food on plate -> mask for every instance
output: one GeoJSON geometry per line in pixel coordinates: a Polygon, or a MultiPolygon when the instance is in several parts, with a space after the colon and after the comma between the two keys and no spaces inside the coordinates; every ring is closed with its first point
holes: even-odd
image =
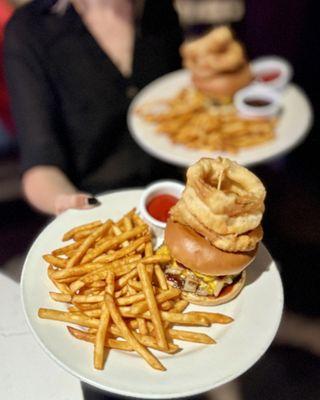
{"type": "Polygon", "coordinates": [[[264,83],[273,81],[278,78],[281,74],[281,71],[277,69],[273,69],[269,70],[266,70],[256,74],[255,78],[258,82],[262,82],[264,83]]]}
{"type": "Polygon", "coordinates": [[[173,98],[147,103],[136,109],[137,114],[146,121],[155,124],[156,132],[166,135],[173,143],[183,145],[193,149],[212,151],[225,151],[231,153],[235,153],[242,149],[258,145],[274,139],[275,135],[276,117],[268,118],[245,118],[238,113],[234,105],[219,105],[212,101],[209,96],[193,88],[186,88],[179,91],[173,98]]]}
{"type": "Polygon", "coordinates": [[[181,48],[181,53],[183,60],[184,66],[191,71],[193,83],[195,87],[221,103],[230,103],[234,94],[240,89],[248,85],[252,81],[253,77],[251,70],[242,45],[234,39],[233,34],[229,28],[224,25],[213,30],[206,35],[198,39],[185,43],[181,48]]]}
{"type": "Polygon", "coordinates": [[[217,313],[195,312],[184,312],[189,303],[181,296],[181,290],[168,285],[162,266],[171,262],[171,255],[156,254],[152,241],[151,230],[133,209],[117,221],[94,221],[71,229],[63,235],[62,240],[71,242],[43,256],[48,265],[48,276],[58,291],[49,291],[51,299],[66,306],[61,310],[42,308],[38,309],[38,316],[43,319],[55,320],[77,325],[76,329],[67,325],[68,332],[77,339],[93,343],[93,364],[95,369],[103,369],[110,350],[135,351],[153,368],[162,371],[166,369],[162,363],[149,349],[153,349],[169,354],[174,354],[181,350],[180,344],[175,344],[174,340],[186,341],[205,344],[215,344],[214,340],[207,334],[180,329],[176,329],[176,325],[209,327],[212,323],[227,324],[233,321],[231,317],[217,313]]]}
{"type": "Polygon", "coordinates": [[[173,206],[177,203],[178,199],[178,198],[172,195],[168,194],[160,194],[150,199],[148,203],[146,208],[148,212],[151,216],[157,220],[162,222],[166,222],[169,216],[169,212],[172,207],[173,206]]]}
{"type": "Polygon", "coordinates": [[[247,169],[228,159],[222,158],[213,159],[203,158],[188,169],[186,187],[180,199],[170,212],[170,216],[165,231],[165,244],[162,249],[157,250],[159,255],[171,255],[173,259],[166,267],[164,271],[169,284],[182,290],[182,297],[192,303],[206,305],[215,305],[227,302],[235,297],[243,288],[245,281],[245,270],[255,257],[258,247],[263,235],[261,224],[264,211],[265,189],[260,179],[247,169]]]}

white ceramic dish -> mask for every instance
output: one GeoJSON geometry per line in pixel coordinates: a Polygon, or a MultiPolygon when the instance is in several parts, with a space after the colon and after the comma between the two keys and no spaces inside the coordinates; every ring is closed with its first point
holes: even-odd
{"type": "Polygon", "coordinates": [[[234,99],[234,104],[238,111],[243,117],[247,118],[262,117],[266,117],[266,118],[275,116],[279,113],[281,105],[280,98],[280,94],[276,91],[262,85],[258,84],[257,85],[253,85],[240,90],[235,94],[234,99]],[[254,106],[249,104],[248,101],[265,101],[267,105],[261,106],[254,106]]]}
{"type": "Polygon", "coordinates": [[[138,107],[155,100],[166,99],[172,97],[183,88],[190,87],[191,84],[189,72],[185,70],[179,70],[161,77],[150,84],[140,91],[133,101],[128,112],[128,125],[131,133],[136,142],[149,154],[159,159],[174,165],[185,167],[189,166],[197,161],[202,157],[215,157],[219,156],[230,157],[238,163],[246,166],[258,164],[272,159],[288,152],[297,145],[305,138],[313,119],[312,110],[307,97],[299,87],[290,84],[283,93],[282,100],[283,110],[276,131],[276,136],[275,140],[250,148],[241,150],[239,153],[231,155],[225,152],[213,152],[191,149],[181,145],[174,144],[164,135],[157,133],[154,125],[143,120],[133,111],[138,107]]]}
{"type": "Polygon", "coordinates": [[[266,73],[274,71],[279,71],[279,76],[275,79],[265,82],[257,79],[258,83],[270,88],[281,91],[284,90],[289,83],[292,78],[293,73],[293,69],[290,63],[286,60],[280,57],[276,56],[263,56],[265,57],[260,57],[252,61],[250,65],[254,75],[259,77],[259,74],[266,73]]]}
{"type": "Polygon", "coordinates": [[[273,339],[278,328],[283,308],[283,291],[280,277],[277,267],[265,247],[261,245],[254,263],[248,267],[248,276],[246,285],[238,297],[229,303],[214,308],[195,306],[189,308],[224,313],[233,317],[235,321],[229,325],[214,325],[210,328],[195,328],[207,333],[217,340],[217,344],[209,346],[190,343],[181,343],[183,351],[173,356],[156,353],[167,368],[166,372],[153,371],[141,358],[134,354],[111,350],[104,370],[98,371],[93,368],[93,350],[90,344],[76,340],[68,334],[65,323],[39,319],[37,313],[39,307],[62,309],[64,306],[53,301],[47,293],[51,290],[55,290],[46,273],[46,264],[42,259],[42,255],[62,245],[60,239],[65,231],[77,225],[98,219],[119,218],[126,212],[139,204],[142,190],[127,190],[100,196],[101,206],[90,210],[83,211],[71,210],[64,213],[50,223],[40,234],[30,249],[24,264],[21,281],[21,292],[24,311],[29,326],[39,344],[51,358],[67,371],[76,376],[81,380],[99,388],[113,393],[140,398],[149,398],[165,399],[189,396],[210,390],[235,378],[252,366],[266,351],[273,339]]]}
{"type": "Polygon", "coordinates": [[[139,204],[139,209],[141,216],[152,228],[156,229],[157,233],[160,235],[166,226],[166,223],[158,220],[152,217],[148,211],[147,206],[150,200],[158,195],[166,194],[171,195],[177,198],[180,198],[185,186],[181,182],[166,180],[158,181],[151,184],[145,188],[141,196],[139,204]]]}

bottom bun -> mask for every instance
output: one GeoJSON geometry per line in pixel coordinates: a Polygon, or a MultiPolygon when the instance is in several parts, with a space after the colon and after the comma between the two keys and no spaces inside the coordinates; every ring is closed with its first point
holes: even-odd
{"type": "Polygon", "coordinates": [[[206,305],[210,306],[215,305],[219,305],[228,302],[236,297],[240,292],[245,285],[246,277],[246,273],[247,272],[243,271],[240,278],[237,282],[226,287],[218,297],[210,296],[202,296],[187,292],[182,292],[182,298],[193,304],[202,305],[206,305]]]}

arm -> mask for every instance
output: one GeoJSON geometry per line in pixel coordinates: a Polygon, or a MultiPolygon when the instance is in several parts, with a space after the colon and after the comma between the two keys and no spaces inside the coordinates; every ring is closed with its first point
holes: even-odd
{"type": "Polygon", "coordinates": [[[49,166],[41,165],[28,169],[23,175],[22,179],[23,191],[28,201],[36,208],[44,213],[53,214],[58,214],[70,208],[78,208],[85,209],[91,207],[97,203],[96,199],[85,193],[81,193],[77,189],[60,169],[54,166],[49,166]]]}
{"type": "Polygon", "coordinates": [[[6,74],[14,117],[19,140],[23,190],[28,201],[36,208],[46,213],[57,214],[68,208],[87,208],[89,204],[88,195],[78,192],[76,187],[70,181],[66,173],[70,168],[64,142],[64,133],[61,129],[59,110],[59,103],[55,96],[50,79],[44,66],[41,41],[34,38],[31,23],[26,21],[18,14],[12,18],[7,27],[5,35],[5,62],[6,74]]]}

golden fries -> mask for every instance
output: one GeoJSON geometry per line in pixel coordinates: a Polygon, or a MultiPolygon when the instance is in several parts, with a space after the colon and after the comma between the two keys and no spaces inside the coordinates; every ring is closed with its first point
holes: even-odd
{"type": "Polygon", "coordinates": [[[142,283],[143,290],[149,310],[150,310],[151,318],[155,328],[155,335],[159,344],[163,349],[167,349],[168,346],[165,333],[157,303],[153,290],[153,287],[151,283],[150,278],[147,272],[145,264],[138,264],[137,268],[141,283],[142,283]]]}
{"type": "Polygon", "coordinates": [[[245,119],[237,114],[236,110],[233,105],[215,105],[209,97],[199,91],[190,88],[181,90],[175,97],[166,101],[161,100],[157,103],[167,105],[165,112],[160,113],[151,111],[147,104],[136,110],[137,114],[147,121],[156,124],[156,128],[157,132],[168,135],[171,141],[192,148],[213,151],[227,151],[232,153],[236,153],[242,148],[254,146],[265,142],[271,140],[275,137],[275,119],[245,119]]]}
{"type": "Polygon", "coordinates": [[[117,222],[110,221],[95,221],[69,230],[63,237],[63,241],[71,240],[72,244],[67,244],[42,257],[48,264],[48,276],[57,289],[48,293],[53,301],[66,304],[67,308],[63,310],[40,308],[38,314],[39,318],[64,322],[82,327],[82,329],[67,326],[69,333],[74,337],[94,344],[93,357],[94,369],[103,369],[108,352],[112,349],[137,352],[150,366],[161,371],[166,369],[148,348],[172,355],[181,349],[172,340],[178,340],[206,344],[212,344],[216,342],[206,334],[176,329],[173,325],[209,326],[213,323],[225,324],[232,322],[232,318],[221,314],[202,312],[183,312],[189,303],[182,299],[180,290],[168,285],[161,266],[171,261],[170,256],[155,254],[149,229],[133,209],[117,222]]]}

